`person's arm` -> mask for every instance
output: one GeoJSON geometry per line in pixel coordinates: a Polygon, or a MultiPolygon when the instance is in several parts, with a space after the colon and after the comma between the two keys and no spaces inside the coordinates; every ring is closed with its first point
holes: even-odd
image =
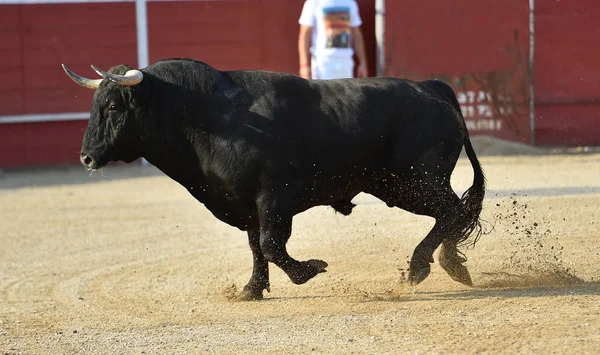
{"type": "Polygon", "coordinates": [[[306,79],[311,79],[311,55],[310,50],[312,38],[312,27],[303,25],[300,25],[300,29],[298,43],[299,60],[300,70],[300,76],[306,79]]]}
{"type": "Polygon", "coordinates": [[[358,25],[357,27],[352,27],[352,32],[353,44],[355,52],[358,58],[359,64],[357,68],[357,77],[368,77],[368,65],[366,56],[365,51],[364,40],[361,29],[358,25]]]}

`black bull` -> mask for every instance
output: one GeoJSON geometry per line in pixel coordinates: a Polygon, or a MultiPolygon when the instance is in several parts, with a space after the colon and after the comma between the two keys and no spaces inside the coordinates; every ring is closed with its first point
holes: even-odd
{"type": "Polygon", "coordinates": [[[80,85],[95,89],[89,123],[82,143],[81,160],[87,169],[100,169],[112,161],[130,162],[143,157],[185,188],[220,220],[247,232],[253,257],[253,273],[242,294],[243,299],[262,299],[264,289],[269,290],[269,261],[281,268],[295,284],[303,284],[326,269],[327,263],[320,260],[297,261],[287,253],[286,244],[291,234],[293,216],[314,206],[326,205],[347,216],[355,206],[350,200],[361,192],[370,193],[392,207],[435,218],[435,226],[414,250],[409,269],[409,282],[416,285],[429,275],[434,251],[441,245],[439,260],[441,267],[456,281],[469,285],[471,281],[463,253],[457,248],[468,242],[474,244],[481,234],[479,217],[485,192],[485,177],[472,146],[456,96],[450,86],[440,80],[414,81],[392,78],[377,78],[310,81],[293,75],[263,71],[219,71],[201,62],[189,59],[172,59],[157,62],[140,71],[121,64],[105,72],[92,66],[104,79],[86,79],[63,67],[69,76],[80,85]],[[463,146],[474,170],[473,185],[459,198],[451,187],[450,178],[463,146]]]}

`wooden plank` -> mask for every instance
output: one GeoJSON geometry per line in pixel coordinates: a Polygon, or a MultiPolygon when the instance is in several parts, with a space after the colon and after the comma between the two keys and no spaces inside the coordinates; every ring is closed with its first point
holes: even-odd
{"type": "Polygon", "coordinates": [[[93,90],[80,87],[74,83],[70,88],[60,88],[48,89],[44,88],[38,89],[32,89],[28,88],[24,91],[25,107],[24,113],[75,112],[90,111],[93,94],[93,90]]]}
{"type": "Polygon", "coordinates": [[[587,104],[567,105],[544,105],[536,106],[536,116],[538,119],[536,123],[536,145],[557,146],[600,145],[600,104],[587,104]]]}
{"type": "Polygon", "coordinates": [[[21,25],[21,5],[8,5],[2,4],[4,5],[0,5],[0,30],[5,31],[18,30],[21,25]]]}
{"type": "Polygon", "coordinates": [[[126,47],[131,46],[135,51],[136,45],[136,29],[135,24],[128,24],[124,26],[104,26],[98,24],[76,27],[66,22],[63,27],[47,28],[36,28],[25,31],[23,41],[24,45],[27,49],[48,47],[60,49],[73,48],[101,48],[118,44],[119,46],[126,47]]]}
{"type": "Polygon", "coordinates": [[[197,24],[193,25],[179,24],[171,24],[173,25],[159,27],[152,25],[149,29],[149,38],[153,44],[159,45],[163,43],[188,43],[235,42],[246,42],[250,41],[259,43],[258,42],[264,39],[263,34],[256,28],[246,28],[229,26],[221,28],[217,26],[213,27],[207,24],[197,24]]]}
{"type": "Polygon", "coordinates": [[[13,29],[3,29],[0,33],[0,52],[7,52],[6,54],[14,53],[19,51],[21,47],[21,41],[22,43],[21,36],[22,32],[18,27],[13,29]]]}
{"type": "Polygon", "coordinates": [[[17,70],[10,70],[10,68],[5,69],[0,69],[0,78],[2,78],[0,81],[0,92],[7,91],[18,91],[24,88],[24,84],[22,72],[17,70]]]}
{"type": "Polygon", "coordinates": [[[153,1],[148,3],[148,23],[158,27],[168,26],[174,24],[184,24],[188,26],[194,26],[200,24],[205,24],[211,28],[220,27],[224,24],[231,24],[249,29],[257,24],[256,20],[263,8],[259,0],[252,1],[214,1],[210,2],[198,1],[153,1]]]}
{"type": "Polygon", "coordinates": [[[30,166],[49,166],[67,164],[78,164],[81,141],[88,121],[67,121],[65,122],[50,122],[2,125],[0,132],[0,168],[14,168],[30,166]]]}
{"type": "Polygon", "coordinates": [[[88,26],[91,24],[96,24],[100,26],[121,27],[133,24],[135,27],[135,3],[131,2],[117,2],[113,3],[87,3],[55,4],[42,4],[22,6],[23,22],[23,26],[28,29],[48,29],[63,28],[70,25],[74,32],[79,28],[88,26]]]}
{"type": "MultiPolygon", "coordinates": [[[[91,72],[90,63],[99,67],[109,69],[106,67],[118,64],[128,64],[133,66],[137,66],[137,61],[136,48],[129,46],[111,45],[113,46],[89,48],[73,48],[67,47],[55,50],[44,48],[30,49],[26,50],[23,64],[25,71],[37,68],[48,68],[55,70],[62,71],[61,63],[65,63],[70,69],[75,64],[84,64],[91,72]],[[44,58],[43,62],[38,58],[44,58]]],[[[89,72],[90,75],[97,76],[97,74],[89,72]]],[[[82,72],[80,75],[86,76],[82,72]]]]}
{"type": "Polygon", "coordinates": [[[22,89],[17,90],[8,88],[10,89],[4,90],[0,90],[0,115],[10,115],[25,114],[25,102],[24,93],[22,89]]]}
{"type": "Polygon", "coordinates": [[[1,127],[0,132],[0,168],[2,169],[29,165],[28,157],[27,138],[27,130],[26,125],[20,124],[8,124],[1,127]]]}
{"type": "Polygon", "coordinates": [[[576,2],[542,2],[537,6],[536,19],[535,65],[536,89],[536,98],[544,99],[554,97],[585,97],[600,93],[600,48],[598,44],[600,36],[600,8],[597,1],[583,0],[576,2]]]}
{"type": "Polygon", "coordinates": [[[600,36],[600,9],[596,0],[581,0],[574,2],[536,2],[535,21],[536,30],[535,49],[535,83],[536,143],[543,145],[600,145],[600,71],[597,66],[600,61],[600,48],[597,43],[600,36]]]}
{"type": "Polygon", "coordinates": [[[173,57],[191,57],[214,65],[221,68],[223,63],[229,68],[243,66],[247,67],[249,63],[256,68],[261,68],[261,62],[262,50],[260,41],[265,40],[259,25],[262,17],[261,10],[261,1],[248,1],[245,2],[148,2],[149,50],[150,62],[173,57]],[[239,64],[232,66],[231,62],[239,64]]]}

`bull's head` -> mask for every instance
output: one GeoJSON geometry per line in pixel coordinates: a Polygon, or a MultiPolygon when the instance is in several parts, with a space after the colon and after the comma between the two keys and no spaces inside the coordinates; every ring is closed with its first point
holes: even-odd
{"type": "Polygon", "coordinates": [[[93,69],[105,79],[88,79],[75,74],[63,64],[63,68],[69,77],[78,84],[87,88],[96,89],[93,100],[88,124],[82,144],[80,159],[83,165],[88,169],[94,170],[104,167],[111,161],[121,160],[127,162],[131,162],[140,157],[139,143],[142,127],[140,113],[142,109],[143,95],[142,81],[144,77],[142,72],[123,65],[112,67],[107,73],[92,65],[93,69]]]}

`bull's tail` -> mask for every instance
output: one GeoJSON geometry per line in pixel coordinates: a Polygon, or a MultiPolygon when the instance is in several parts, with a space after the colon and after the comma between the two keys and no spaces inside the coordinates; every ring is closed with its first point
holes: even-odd
{"type": "Polygon", "coordinates": [[[485,191],[486,179],[479,161],[472,146],[465,120],[463,115],[457,98],[451,86],[441,80],[433,80],[431,81],[440,95],[449,101],[459,114],[462,120],[464,132],[464,145],[466,153],[474,171],[474,177],[472,186],[464,192],[461,198],[466,214],[462,224],[463,228],[460,239],[458,241],[458,245],[474,246],[478,240],[482,233],[480,219],[485,191]],[[468,242],[469,238],[474,232],[474,237],[468,242]]]}
{"type": "Polygon", "coordinates": [[[464,142],[465,151],[474,171],[474,177],[472,186],[465,191],[461,198],[466,214],[464,228],[461,234],[462,236],[457,245],[469,245],[474,246],[480,237],[482,232],[480,220],[479,220],[482,209],[486,182],[485,176],[478,159],[473,149],[468,133],[466,131],[464,142]],[[474,232],[474,236],[471,241],[467,243],[467,241],[474,232]]]}

